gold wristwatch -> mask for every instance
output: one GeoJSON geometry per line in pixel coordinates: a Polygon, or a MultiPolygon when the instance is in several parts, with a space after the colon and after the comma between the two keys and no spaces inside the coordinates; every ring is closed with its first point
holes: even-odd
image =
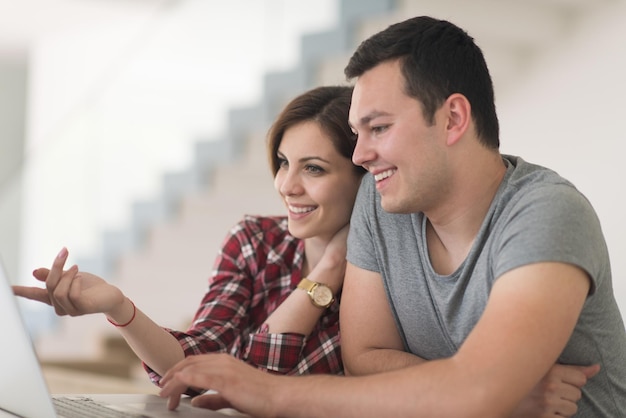
{"type": "Polygon", "coordinates": [[[334,301],[333,292],[327,285],[320,283],[312,281],[306,278],[302,278],[300,282],[297,287],[298,288],[306,291],[310,298],[313,305],[319,308],[328,308],[334,301]]]}

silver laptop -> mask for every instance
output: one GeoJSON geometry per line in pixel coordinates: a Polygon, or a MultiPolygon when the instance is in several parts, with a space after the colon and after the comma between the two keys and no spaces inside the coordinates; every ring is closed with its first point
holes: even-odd
{"type": "Polygon", "coordinates": [[[46,418],[77,417],[84,418],[99,417],[206,417],[245,416],[234,412],[226,415],[219,412],[193,407],[189,404],[189,398],[184,398],[176,411],[169,411],[166,406],[167,400],[156,395],[138,394],[104,394],[50,395],[49,391],[31,340],[3,265],[0,258],[0,417],[46,418]],[[70,408],[84,408],[75,415],[61,411],[61,404],[71,404],[70,408]]]}

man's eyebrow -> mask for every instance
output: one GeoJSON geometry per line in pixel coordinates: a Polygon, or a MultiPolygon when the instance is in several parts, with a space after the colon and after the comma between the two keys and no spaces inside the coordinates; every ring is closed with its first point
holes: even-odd
{"type": "MultiPolygon", "coordinates": [[[[374,119],[378,117],[387,116],[391,115],[390,114],[390,113],[382,111],[375,110],[364,116],[359,119],[357,125],[359,126],[363,126],[367,125],[374,119]]],[[[349,122],[350,128],[354,128],[353,124],[349,122]]]]}

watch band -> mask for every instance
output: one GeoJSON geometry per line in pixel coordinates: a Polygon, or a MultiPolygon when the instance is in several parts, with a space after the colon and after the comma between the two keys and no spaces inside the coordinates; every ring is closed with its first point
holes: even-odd
{"type": "Polygon", "coordinates": [[[319,308],[327,308],[333,304],[334,300],[334,296],[332,290],[325,284],[312,281],[306,278],[302,278],[297,288],[301,289],[307,292],[313,305],[319,308]]]}
{"type": "Polygon", "coordinates": [[[310,292],[318,285],[318,283],[308,279],[309,278],[302,278],[298,285],[297,284],[297,288],[310,292]]]}

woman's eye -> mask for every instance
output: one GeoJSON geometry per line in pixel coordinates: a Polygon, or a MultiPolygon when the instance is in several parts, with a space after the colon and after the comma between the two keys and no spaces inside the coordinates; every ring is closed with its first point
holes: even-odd
{"type": "Polygon", "coordinates": [[[305,169],[306,171],[312,174],[316,174],[323,173],[324,171],[321,167],[313,165],[309,165],[305,167],[305,169]]]}
{"type": "Polygon", "coordinates": [[[278,158],[277,161],[280,168],[288,167],[288,164],[287,160],[282,158],[278,158]]]}

